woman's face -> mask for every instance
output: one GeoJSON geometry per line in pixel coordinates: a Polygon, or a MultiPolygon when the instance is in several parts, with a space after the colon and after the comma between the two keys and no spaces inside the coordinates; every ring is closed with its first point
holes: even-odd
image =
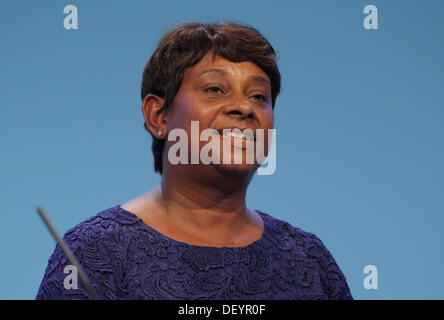
{"type": "MultiPolygon", "coordinates": [[[[253,143],[266,157],[268,153],[268,129],[272,129],[274,124],[274,113],[272,108],[270,80],[266,73],[255,64],[249,61],[238,63],[234,63],[219,56],[213,61],[209,53],[198,64],[185,70],[181,85],[170,107],[167,119],[167,132],[175,128],[180,128],[186,131],[189,139],[188,143],[189,159],[191,151],[191,140],[192,136],[191,121],[198,121],[199,127],[199,135],[205,129],[209,128],[216,129],[222,135],[211,137],[206,141],[199,141],[199,150],[212,139],[220,139],[220,149],[214,148],[209,154],[219,159],[219,164],[208,164],[219,170],[241,172],[254,172],[260,165],[255,159],[253,163],[247,163],[246,156],[248,150],[247,143],[253,143]],[[260,145],[256,135],[256,141],[249,141],[241,143],[233,137],[224,136],[222,129],[231,129],[238,128],[242,130],[249,127],[255,134],[259,128],[264,130],[264,143],[260,145]],[[223,151],[224,144],[232,147],[229,162],[226,157],[224,164],[223,151]]],[[[168,149],[176,141],[166,141],[166,151],[163,157],[168,157],[168,149]]]]}

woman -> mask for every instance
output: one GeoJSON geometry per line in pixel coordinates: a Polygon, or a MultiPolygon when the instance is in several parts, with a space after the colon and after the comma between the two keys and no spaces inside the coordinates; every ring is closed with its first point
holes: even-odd
{"type": "MultiPolygon", "coordinates": [[[[253,162],[246,161],[252,144],[268,153],[270,141],[266,132],[260,147],[257,132],[273,130],[275,102],[280,90],[280,74],[275,60],[276,56],[271,44],[254,28],[233,23],[211,24],[187,23],[169,32],[162,38],[144,70],[141,95],[145,129],[153,136],[154,171],[161,173],[161,183],[152,190],[124,204],[107,209],[69,230],[64,237],[85,270],[98,297],[102,299],[352,299],[346,279],[330,253],[316,236],[292,226],[261,211],[247,207],[245,201],[248,184],[261,163],[256,155],[253,162]],[[198,134],[208,129],[212,132],[210,140],[216,144],[207,155],[217,160],[209,163],[202,160],[202,152],[207,142],[193,138],[193,124],[198,123],[198,134]],[[177,139],[168,139],[175,128],[183,133],[182,150],[176,150],[177,139]],[[226,133],[233,129],[249,129],[254,132],[253,136],[226,133]],[[183,152],[182,162],[172,161],[177,155],[177,151],[183,152]],[[197,150],[198,160],[193,162],[192,158],[197,150]]],[[[63,286],[67,276],[63,271],[68,263],[60,248],[55,246],[36,299],[80,299],[89,298],[81,284],[75,289],[63,286]]]]}

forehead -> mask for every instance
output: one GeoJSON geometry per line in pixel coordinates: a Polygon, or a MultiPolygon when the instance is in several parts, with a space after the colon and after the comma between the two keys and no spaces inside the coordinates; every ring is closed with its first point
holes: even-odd
{"type": "Polygon", "coordinates": [[[185,70],[184,75],[184,80],[196,80],[204,76],[234,77],[247,78],[252,76],[257,80],[261,78],[266,80],[262,82],[270,84],[269,77],[261,68],[251,61],[235,62],[230,61],[220,56],[215,55],[215,59],[213,62],[211,53],[203,57],[201,61],[195,65],[185,70]]]}

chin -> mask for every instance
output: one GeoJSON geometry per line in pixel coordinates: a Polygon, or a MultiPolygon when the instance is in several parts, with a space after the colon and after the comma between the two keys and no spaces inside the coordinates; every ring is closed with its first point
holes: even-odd
{"type": "Polygon", "coordinates": [[[219,159],[218,163],[211,162],[210,165],[218,171],[228,175],[235,176],[244,176],[253,175],[260,165],[256,160],[254,154],[249,156],[247,162],[247,150],[243,149],[239,149],[235,151],[232,150],[230,158],[224,162],[223,159],[223,154],[222,149],[218,154],[213,157],[219,159]]]}
{"type": "Polygon", "coordinates": [[[222,164],[212,164],[214,168],[216,168],[219,172],[223,172],[224,174],[236,176],[246,176],[252,174],[256,171],[259,166],[258,164],[226,164],[220,163],[222,164]]]}

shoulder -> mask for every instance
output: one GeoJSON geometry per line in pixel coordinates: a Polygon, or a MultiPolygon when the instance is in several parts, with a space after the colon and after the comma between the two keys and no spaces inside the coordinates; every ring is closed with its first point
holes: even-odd
{"type": "Polygon", "coordinates": [[[271,237],[274,241],[278,242],[281,247],[285,248],[289,248],[295,246],[303,246],[309,248],[312,253],[315,254],[317,250],[323,251],[327,249],[326,248],[322,241],[313,233],[309,232],[297,227],[286,221],[275,217],[269,214],[259,210],[255,210],[260,212],[266,223],[268,230],[269,237],[271,237]]]}
{"type": "Polygon", "coordinates": [[[102,231],[111,230],[128,225],[133,225],[141,221],[137,216],[128,214],[128,212],[124,210],[119,210],[120,206],[121,205],[117,205],[101,211],[95,215],[81,222],[66,232],[68,234],[74,234],[81,231],[102,231]]]}
{"type": "Polygon", "coordinates": [[[124,210],[120,210],[120,205],[116,205],[100,212],[86,220],[81,222],[72,228],[66,231],[64,238],[65,241],[78,258],[85,266],[95,270],[107,268],[113,264],[117,260],[121,261],[126,255],[124,253],[132,242],[140,236],[141,226],[141,219],[124,210]]]}
{"type": "MultiPolygon", "coordinates": [[[[115,298],[113,284],[114,273],[125,263],[125,251],[133,233],[131,229],[136,227],[140,221],[136,216],[132,216],[119,209],[118,205],[102,211],[86,220],[81,222],[66,232],[63,238],[67,245],[73,253],[90,280],[99,297],[115,298]]],[[[66,267],[70,264],[58,243],[48,261],[44,276],[37,295],[36,299],[84,299],[88,297],[79,282],[79,290],[64,290],[64,283],[66,276],[66,267]]]]}
{"type": "Polygon", "coordinates": [[[117,205],[104,210],[89,218],[79,223],[73,227],[67,230],[63,239],[69,243],[83,242],[88,243],[94,242],[94,240],[112,237],[117,237],[124,236],[124,232],[140,224],[140,220],[137,216],[128,214],[128,212],[119,209],[121,205],[117,205]]]}
{"type": "Polygon", "coordinates": [[[273,243],[275,248],[286,254],[291,261],[296,261],[295,266],[299,262],[304,261],[304,264],[310,271],[317,270],[321,278],[330,299],[352,299],[350,291],[345,277],[338,264],[332,254],[321,239],[315,234],[299,228],[284,220],[276,218],[266,213],[262,213],[269,229],[268,234],[269,241],[273,243]]]}

